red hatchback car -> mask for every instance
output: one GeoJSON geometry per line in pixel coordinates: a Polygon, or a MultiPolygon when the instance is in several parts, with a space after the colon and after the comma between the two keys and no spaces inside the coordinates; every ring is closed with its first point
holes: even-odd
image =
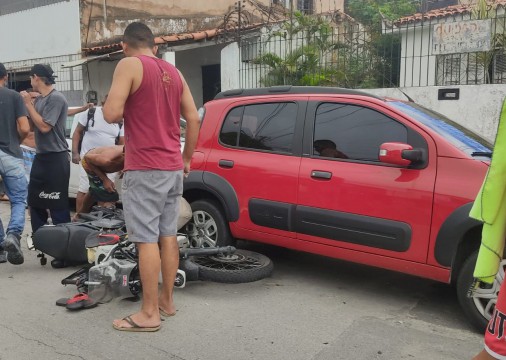
{"type": "MultiPolygon", "coordinates": [[[[221,93],[212,101],[206,103],[199,141],[192,162],[192,172],[185,182],[184,196],[192,205],[194,215],[188,229],[193,246],[221,246],[233,243],[234,238],[261,242],[397,271],[456,285],[459,300],[466,314],[476,327],[484,328],[493,311],[497,287],[480,289],[473,298],[467,297],[481,236],[481,224],[467,216],[488,168],[493,145],[441,115],[414,103],[380,98],[361,92],[345,89],[288,86],[246,90],[234,90],[221,93]]],[[[496,286],[502,281],[499,275],[496,286]]]]}

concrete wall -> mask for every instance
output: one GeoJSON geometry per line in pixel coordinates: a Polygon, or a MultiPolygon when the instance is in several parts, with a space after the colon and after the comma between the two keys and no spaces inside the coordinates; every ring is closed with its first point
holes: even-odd
{"type": "MultiPolygon", "coordinates": [[[[173,53],[171,51],[171,56],[166,57],[166,61],[175,56],[175,65],[182,73],[189,86],[195,101],[197,107],[203,106],[202,73],[202,66],[216,64],[220,64],[220,59],[221,49],[226,45],[220,45],[216,44],[195,49],[180,51],[173,53]]],[[[118,61],[106,61],[100,60],[91,62],[85,67],[85,72],[89,73],[89,82],[85,84],[85,92],[89,90],[97,91],[99,101],[108,93],[110,88],[114,71],[118,61]]],[[[174,63],[173,60],[168,62],[174,63]]]]}
{"type": "MultiPolygon", "coordinates": [[[[506,92],[506,84],[499,84],[497,85],[471,85],[451,87],[406,87],[400,88],[417,103],[440,113],[471,130],[494,143],[499,118],[506,92]],[[438,100],[438,88],[450,89],[456,88],[460,89],[460,96],[459,100],[438,100]]],[[[369,89],[364,91],[380,96],[396,98],[406,100],[406,97],[398,90],[394,88],[388,89],[369,89]]]]}
{"type": "Polygon", "coordinates": [[[240,52],[239,48],[238,43],[235,42],[230,44],[223,49],[221,53],[221,87],[223,91],[240,88],[240,71],[239,60],[240,52]]]}
{"type": "MultiPolygon", "coordinates": [[[[222,27],[224,23],[230,26],[236,26],[237,22],[236,0],[193,0],[187,1],[165,0],[109,0],[105,1],[89,0],[81,0],[81,38],[83,47],[89,47],[95,45],[106,44],[116,40],[122,35],[127,25],[133,21],[141,21],[146,23],[156,35],[166,35],[212,29],[222,27]]],[[[244,25],[262,22],[268,19],[277,21],[284,12],[284,8],[280,6],[274,8],[272,12],[268,11],[272,0],[257,0],[253,2],[243,0],[241,23],[244,25]]]]}
{"type": "Polygon", "coordinates": [[[79,0],[67,1],[23,11],[0,16],[0,62],[6,63],[22,60],[80,53],[81,47],[80,37],[79,0]]]}
{"type": "Polygon", "coordinates": [[[85,74],[85,78],[89,77],[89,81],[85,85],[86,88],[85,93],[90,90],[96,91],[98,95],[99,102],[101,102],[107,93],[109,92],[112,81],[114,70],[119,60],[115,61],[95,61],[88,63],[88,65],[84,67],[85,74]]]}
{"type": "Polygon", "coordinates": [[[436,83],[436,56],[431,55],[432,33],[432,26],[426,26],[424,27],[409,28],[402,31],[401,52],[400,81],[401,86],[434,86],[436,83]]]}
{"type": "Polygon", "coordinates": [[[197,108],[203,105],[203,99],[202,66],[220,64],[221,60],[221,50],[226,46],[223,44],[215,44],[217,45],[207,46],[189,50],[177,51],[175,55],[175,65],[180,70],[188,84],[192,93],[197,108]]]}

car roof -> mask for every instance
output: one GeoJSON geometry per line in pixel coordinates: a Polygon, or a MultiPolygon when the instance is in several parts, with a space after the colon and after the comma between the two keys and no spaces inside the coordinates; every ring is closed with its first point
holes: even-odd
{"type": "Polygon", "coordinates": [[[214,100],[229,98],[253,96],[271,95],[294,94],[328,94],[351,95],[355,95],[368,97],[383,100],[383,99],[374,95],[364,92],[350,89],[333,87],[300,86],[293,86],[289,85],[287,86],[277,86],[249,89],[237,89],[221,92],[215,96],[214,100]]]}

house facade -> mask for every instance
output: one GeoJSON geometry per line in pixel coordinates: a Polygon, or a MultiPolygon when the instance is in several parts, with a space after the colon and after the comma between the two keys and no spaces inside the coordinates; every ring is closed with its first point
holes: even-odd
{"type": "Polygon", "coordinates": [[[58,77],[57,87],[65,94],[71,104],[82,104],[84,85],[82,72],[71,69],[62,69],[61,64],[79,59],[81,55],[80,29],[79,25],[80,17],[79,0],[58,1],[54,0],[26,1],[3,0],[0,4],[0,42],[2,46],[0,53],[0,62],[4,63],[9,72],[9,86],[19,91],[30,87],[29,70],[34,63],[50,63],[58,77]]]}
{"type": "Polygon", "coordinates": [[[478,13],[474,3],[454,5],[408,16],[400,19],[394,23],[393,27],[386,29],[383,33],[399,35],[401,40],[400,86],[437,86],[460,85],[497,84],[506,83],[506,56],[504,50],[504,42],[506,18],[506,0],[496,0],[489,3],[486,13],[478,13]]]}
{"type": "Polygon", "coordinates": [[[343,0],[194,0],[190,1],[140,0],[127,1],[117,0],[98,1],[92,0],[1,0],[0,5],[0,41],[2,45],[0,61],[5,64],[9,72],[10,86],[19,91],[30,87],[28,72],[32,65],[39,62],[50,64],[58,77],[56,87],[66,95],[71,105],[77,105],[91,99],[102,99],[108,92],[115,66],[122,57],[120,42],[125,28],[131,21],[142,21],[149,26],[157,37],[160,57],[175,64],[182,71],[190,86],[198,106],[210,99],[221,89],[221,52],[226,45],[237,40],[243,32],[257,29],[267,23],[276,22],[286,18],[288,11],[292,9],[310,13],[343,7],[343,0]],[[12,29],[16,29],[15,37],[12,29]]]}

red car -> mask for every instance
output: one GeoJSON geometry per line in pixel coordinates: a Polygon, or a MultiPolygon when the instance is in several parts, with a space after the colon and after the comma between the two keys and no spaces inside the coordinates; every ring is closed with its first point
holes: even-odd
{"type": "MultiPolygon", "coordinates": [[[[456,285],[459,300],[466,314],[474,325],[483,330],[493,311],[496,288],[484,288],[473,298],[467,297],[481,236],[481,224],[467,216],[488,168],[493,147],[485,140],[441,115],[412,102],[380,98],[361,92],[347,89],[285,86],[260,89],[226,91],[206,104],[199,141],[192,162],[192,172],[185,182],[184,196],[192,205],[194,217],[188,228],[193,246],[231,245],[234,238],[261,242],[401,272],[456,285]]],[[[496,287],[502,280],[498,277],[496,287]]]]}

